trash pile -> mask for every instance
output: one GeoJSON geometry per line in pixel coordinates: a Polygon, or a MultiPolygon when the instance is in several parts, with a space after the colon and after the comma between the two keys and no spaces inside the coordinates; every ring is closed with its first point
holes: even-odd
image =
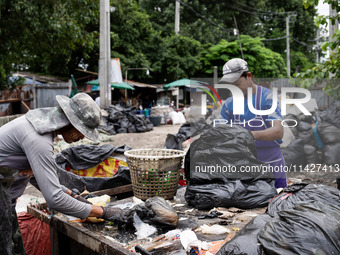
{"type": "Polygon", "coordinates": [[[328,165],[339,163],[338,155],[340,155],[340,102],[335,102],[324,111],[314,111],[312,116],[308,116],[303,114],[287,114],[284,119],[289,126],[292,126],[296,123],[298,123],[296,127],[289,128],[295,136],[295,140],[290,143],[287,148],[282,148],[282,152],[284,156],[286,165],[304,166],[307,164],[315,163],[319,164],[324,163],[328,165]]]}
{"type": "Polygon", "coordinates": [[[230,254],[311,254],[340,254],[340,191],[332,187],[319,184],[296,184],[287,188],[269,203],[266,214],[262,215],[256,217],[250,222],[230,241],[222,246],[217,255],[230,254]]]}
{"type": "Polygon", "coordinates": [[[106,110],[108,113],[102,116],[102,122],[98,129],[106,132],[110,134],[110,135],[114,135],[118,133],[128,133],[145,132],[153,130],[153,125],[150,120],[143,115],[135,113],[135,108],[131,107],[129,108],[125,108],[119,105],[111,105],[106,110]]]}
{"type": "Polygon", "coordinates": [[[102,146],[88,145],[81,145],[68,148],[64,150],[56,155],[57,173],[61,184],[70,189],[77,189],[82,193],[85,189],[91,192],[104,189],[118,187],[124,185],[131,184],[130,173],[129,169],[126,165],[124,154],[124,152],[132,148],[125,146],[115,147],[111,145],[107,144],[102,146]],[[115,166],[109,169],[113,172],[109,176],[101,163],[109,158],[115,159],[115,166]]]}
{"type": "Polygon", "coordinates": [[[177,134],[168,134],[166,139],[165,146],[163,146],[167,149],[175,149],[182,150],[182,143],[187,140],[191,137],[193,137],[211,128],[212,126],[206,123],[202,117],[201,119],[200,119],[196,122],[183,124],[180,128],[177,134]]]}
{"type": "Polygon", "coordinates": [[[189,205],[201,210],[205,210],[217,207],[236,207],[244,209],[258,208],[267,206],[269,200],[277,194],[274,184],[275,182],[273,174],[268,172],[262,172],[260,167],[264,164],[255,158],[256,150],[253,137],[249,131],[239,126],[230,127],[226,128],[223,124],[210,129],[204,133],[196,140],[192,143],[185,159],[185,174],[187,181],[187,188],[185,198],[189,205]],[[243,166],[246,166],[253,171],[240,171],[243,166]],[[253,170],[258,168],[258,171],[253,170]]]}
{"type": "Polygon", "coordinates": [[[174,110],[169,106],[155,106],[151,108],[151,116],[156,117],[160,116],[161,118],[161,124],[167,124],[170,119],[170,113],[174,110]]]}

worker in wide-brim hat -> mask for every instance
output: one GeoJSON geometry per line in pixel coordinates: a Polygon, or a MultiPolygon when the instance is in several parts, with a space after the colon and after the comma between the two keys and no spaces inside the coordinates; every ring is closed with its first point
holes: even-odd
{"type": "MultiPolygon", "coordinates": [[[[123,217],[123,211],[120,209],[104,208],[93,205],[83,198],[60,184],[57,173],[57,166],[54,159],[53,144],[53,140],[57,135],[61,135],[67,143],[75,142],[85,137],[95,141],[99,140],[99,135],[96,128],[99,126],[101,118],[101,111],[99,107],[90,96],[84,93],[79,93],[70,99],[65,96],[56,96],[59,106],[55,107],[43,108],[31,110],[25,115],[18,118],[6,124],[0,128],[0,217],[1,221],[0,228],[0,238],[2,242],[0,246],[0,254],[13,254],[17,252],[12,247],[17,250],[23,249],[22,238],[18,235],[19,231],[16,216],[12,219],[11,199],[21,195],[25,186],[11,191],[10,189],[12,184],[15,180],[16,173],[26,171],[30,168],[33,172],[38,185],[46,201],[49,208],[66,214],[85,219],[89,216],[100,217],[107,220],[114,221],[120,221],[123,217]],[[16,236],[16,240],[12,239],[12,235],[16,236]]],[[[26,185],[28,181],[22,182],[26,185]]]]}

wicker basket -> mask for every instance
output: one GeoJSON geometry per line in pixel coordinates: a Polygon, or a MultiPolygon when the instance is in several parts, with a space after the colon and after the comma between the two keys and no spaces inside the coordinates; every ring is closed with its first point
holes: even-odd
{"type": "Polygon", "coordinates": [[[176,193],[182,165],[185,154],[184,151],[165,149],[134,149],[136,150],[131,150],[124,153],[127,159],[130,170],[133,191],[135,196],[143,200],[151,197],[158,196],[162,197],[165,199],[172,199],[176,193]]]}

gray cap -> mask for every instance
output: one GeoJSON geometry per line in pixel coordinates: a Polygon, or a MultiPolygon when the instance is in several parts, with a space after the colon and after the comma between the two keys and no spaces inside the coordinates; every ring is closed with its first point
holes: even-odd
{"type": "Polygon", "coordinates": [[[101,115],[101,111],[99,107],[89,95],[85,93],[79,93],[72,97],[71,99],[65,96],[57,95],[56,99],[66,116],[73,126],[79,131],[86,137],[91,140],[96,141],[98,140],[99,136],[98,130],[96,128],[100,125],[101,115]]]}
{"type": "Polygon", "coordinates": [[[230,83],[234,82],[240,78],[243,72],[248,71],[249,71],[247,62],[245,60],[238,58],[234,58],[225,63],[225,64],[223,67],[223,76],[220,82],[230,83]]]}

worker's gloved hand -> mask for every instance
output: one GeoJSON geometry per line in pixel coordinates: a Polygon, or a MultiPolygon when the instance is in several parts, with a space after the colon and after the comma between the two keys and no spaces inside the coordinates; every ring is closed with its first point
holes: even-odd
{"type": "Polygon", "coordinates": [[[84,198],[80,195],[76,196],[75,199],[77,199],[77,200],[85,203],[93,205],[92,204],[92,203],[86,199],[84,198]]]}
{"type": "Polygon", "coordinates": [[[106,207],[102,207],[103,211],[103,215],[100,218],[110,221],[123,222],[124,222],[125,219],[124,212],[122,209],[118,208],[106,207]]]}

